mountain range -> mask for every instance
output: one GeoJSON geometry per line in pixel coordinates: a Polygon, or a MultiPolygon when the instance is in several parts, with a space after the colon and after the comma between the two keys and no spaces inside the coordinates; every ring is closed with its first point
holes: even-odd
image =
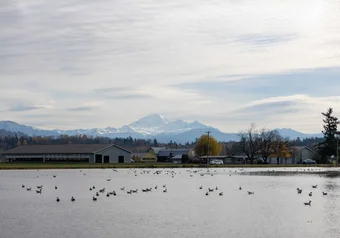
{"type": "MultiPolygon", "coordinates": [[[[151,139],[156,139],[160,142],[167,142],[171,141],[181,143],[191,142],[198,138],[203,134],[210,130],[212,136],[219,141],[238,141],[239,137],[237,133],[225,133],[214,127],[208,126],[196,121],[190,123],[180,120],[170,121],[163,117],[157,114],[152,114],[138,120],[128,125],[125,125],[119,128],[108,127],[106,128],[79,129],[71,130],[60,130],[56,129],[52,130],[45,130],[35,127],[19,124],[12,121],[0,121],[0,129],[13,132],[23,133],[30,136],[57,136],[66,134],[70,136],[79,135],[86,135],[90,137],[96,137],[125,138],[131,136],[132,138],[151,139]]],[[[283,137],[287,137],[291,139],[295,139],[298,137],[302,139],[310,137],[322,137],[322,134],[305,134],[289,128],[282,128],[280,129],[276,129],[283,137]]]]}

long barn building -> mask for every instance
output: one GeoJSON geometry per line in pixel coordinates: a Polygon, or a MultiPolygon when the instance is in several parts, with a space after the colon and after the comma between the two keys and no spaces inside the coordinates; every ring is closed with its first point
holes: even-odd
{"type": "Polygon", "coordinates": [[[119,146],[112,144],[68,144],[66,145],[25,145],[14,148],[7,151],[3,153],[2,158],[2,162],[30,162],[28,161],[37,162],[78,162],[101,163],[131,163],[132,154],[131,152],[119,146]]]}

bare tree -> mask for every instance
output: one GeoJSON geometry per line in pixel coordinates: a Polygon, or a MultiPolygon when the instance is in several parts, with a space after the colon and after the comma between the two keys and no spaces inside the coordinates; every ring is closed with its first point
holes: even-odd
{"type": "Polygon", "coordinates": [[[259,133],[254,123],[252,123],[249,129],[245,131],[239,133],[240,139],[240,148],[246,155],[251,162],[252,164],[255,158],[255,155],[259,152],[260,148],[260,138],[259,133]]]}
{"type": "Polygon", "coordinates": [[[260,142],[260,152],[264,163],[267,163],[268,157],[273,153],[274,149],[275,143],[280,137],[279,133],[275,130],[269,130],[264,128],[262,129],[261,129],[259,134],[260,142]]]}

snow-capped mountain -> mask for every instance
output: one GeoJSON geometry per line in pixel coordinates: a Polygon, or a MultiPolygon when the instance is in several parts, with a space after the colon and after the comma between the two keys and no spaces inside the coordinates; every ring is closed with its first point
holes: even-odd
{"type": "Polygon", "coordinates": [[[196,121],[192,123],[189,123],[182,120],[170,121],[163,117],[157,114],[152,114],[128,125],[128,129],[129,128],[138,133],[145,135],[157,135],[165,133],[168,134],[177,134],[189,131],[193,129],[198,129],[209,128],[205,125],[196,121]]]}
{"type": "MultiPolygon", "coordinates": [[[[81,129],[69,130],[45,130],[35,127],[23,125],[10,121],[0,121],[0,129],[12,132],[18,132],[26,134],[30,136],[58,136],[64,134],[72,136],[77,135],[86,135],[92,137],[96,137],[125,138],[130,136],[133,138],[152,139],[156,139],[160,142],[167,142],[172,141],[180,143],[184,143],[194,141],[209,130],[216,139],[220,141],[238,141],[239,139],[237,133],[224,133],[216,128],[205,125],[197,121],[191,122],[187,122],[180,120],[170,121],[163,117],[157,114],[153,114],[142,118],[137,121],[119,128],[108,127],[104,128],[81,129]]],[[[302,139],[309,137],[322,137],[322,134],[306,134],[287,128],[277,129],[280,134],[291,139],[295,139],[298,137],[302,139]]]]}

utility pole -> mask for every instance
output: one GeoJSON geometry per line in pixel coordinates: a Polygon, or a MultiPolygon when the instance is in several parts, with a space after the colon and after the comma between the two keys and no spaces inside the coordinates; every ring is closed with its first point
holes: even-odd
{"type": "Polygon", "coordinates": [[[206,132],[208,135],[208,148],[207,161],[207,167],[209,164],[209,141],[210,137],[209,136],[211,132],[212,131],[208,131],[206,132]]]}

